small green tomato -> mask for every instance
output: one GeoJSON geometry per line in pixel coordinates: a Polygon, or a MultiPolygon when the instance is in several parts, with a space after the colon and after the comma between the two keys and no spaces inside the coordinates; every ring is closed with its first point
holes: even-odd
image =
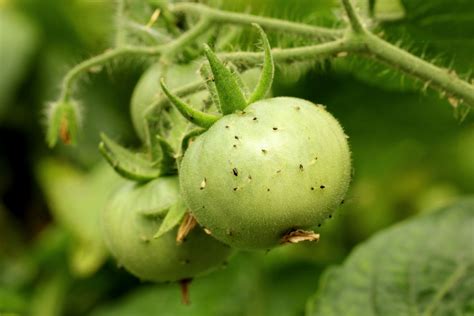
{"type": "Polygon", "coordinates": [[[145,184],[128,183],[113,195],[104,211],[102,218],[103,231],[106,243],[109,249],[121,266],[136,276],[143,280],[159,282],[184,280],[192,278],[209,270],[223,264],[232,251],[229,247],[209,236],[199,227],[194,228],[181,244],[176,244],[177,226],[157,239],[153,238],[163,221],[164,217],[171,206],[178,202],[180,198],[178,181],[177,177],[162,177],[145,184]]]}
{"type": "Polygon", "coordinates": [[[211,231],[214,237],[236,248],[251,249],[264,249],[276,246],[293,233],[316,226],[328,218],[341,203],[346,193],[351,177],[351,161],[347,138],[337,120],[322,107],[301,99],[289,97],[279,97],[258,101],[250,105],[242,112],[223,116],[191,144],[185,154],[180,167],[180,183],[183,196],[198,222],[211,231]]]}

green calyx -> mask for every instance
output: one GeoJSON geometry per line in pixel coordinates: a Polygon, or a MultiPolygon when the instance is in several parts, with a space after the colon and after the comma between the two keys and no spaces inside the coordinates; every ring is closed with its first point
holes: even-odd
{"type": "Polygon", "coordinates": [[[141,182],[153,180],[161,176],[172,175],[177,174],[176,160],[174,150],[168,142],[160,136],[156,136],[156,140],[159,147],[159,156],[155,159],[148,157],[143,153],[135,152],[122,146],[108,137],[107,135],[101,134],[102,141],[99,145],[99,149],[102,155],[118,174],[127,179],[141,182]]]}
{"type": "MultiPolygon", "coordinates": [[[[274,64],[270,45],[267,36],[261,27],[257,24],[253,24],[259,32],[264,48],[264,62],[262,71],[257,85],[252,93],[247,97],[239,78],[236,78],[236,70],[230,67],[225,65],[211,49],[208,45],[204,46],[205,53],[209,66],[205,65],[201,68],[201,74],[210,93],[213,102],[223,115],[231,114],[239,111],[243,111],[248,105],[264,98],[270,90],[273,81],[274,73],[274,64]]],[[[163,91],[169,100],[186,119],[198,126],[207,129],[213,125],[221,117],[200,111],[185,102],[169,90],[163,78],[160,83],[163,91]]]]}

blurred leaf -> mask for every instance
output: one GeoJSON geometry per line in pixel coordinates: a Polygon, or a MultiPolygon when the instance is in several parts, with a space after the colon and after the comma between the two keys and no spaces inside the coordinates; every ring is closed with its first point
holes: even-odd
{"type": "Polygon", "coordinates": [[[38,167],[38,178],[46,196],[50,207],[56,220],[62,225],[74,236],[77,249],[73,253],[71,265],[77,275],[87,275],[96,271],[107,257],[107,253],[99,225],[100,214],[109,196],[123,181],[109,166],[104,163],[98,166],[88,174],[84,174],[66,164],[52,160],[43,160],[38,167]]]}
{"type": "Polygon", "coordinates": [[[37,283],[33,297],[30,303],[28,315],[35,316],[58,316],[62,315],[63,305],[65,301],[68,286],[70,282],[69,276],[63,270],[56,270],[53,274],[43,278],[40,282],[37,283]]]}
{"type": "Polygon", "coordinates": [[[217,271],[208,276],[195,279],[190,285],[190,293],[191,305],[182,305],[178,284],[160,285],[149,286],[138,290],[112,304],[99,309],[91,315],[96,316],[122,316],[149,315],[170,316],[181,315],[206,316],[211,315],[228,316],[251,315],[262,315],[259,302],[261,292],[259,274],[258,256],[249,253],[241,255],[237,255],[225,270],[217,271]]]}
{"type": "Polygon", "coordinates": [[[457,203],[434,212],[426,216],[419,217],[397,225],[382,232],[360,246],[352,253],[341,267],[328,270],[321,281],[320,288],[315,297],[308,302],[308,315],[388,315],[465,315],[474,313],[474,244],[469,241],[474,241],[474,198],[467,198],[457,203]]]}
{"type": "Polygon", "coordinates": [[[32,23],[25,17],[17,12],[0,7],[0,59],[2,63],[0,74],[0,120],[5,111],[23,78],[26,74],[31,59],[37,47],[38,35],[32,23]]]}

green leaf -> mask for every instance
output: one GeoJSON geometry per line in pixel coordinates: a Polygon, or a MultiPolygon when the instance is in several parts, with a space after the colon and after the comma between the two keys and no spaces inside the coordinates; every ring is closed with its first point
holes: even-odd
{"type": "Polygon", "coordinates": [[[154,238],[159,238],[171,230],[177,225],[179,224],[183,217],[186,212],[186,207],[183,201],[179,200],[176,204],[171,207],[170,208],[163,221],[158,231],[153,237],[154,238]]]}
{"type": "Polygon", "coordinates": [[[322,278],[318,292],[308,303],[307,315],[369,315],[421,315],[425,316],[438,315],[468,315],[474,312],[474,238],[474,198],[469,198],[421,217],[415,218],[383,231],[354,250],[342,266],[328,270],[322,278]]]}
{"type": "Polygon", "coordinates": [[[178,283],[149,285],[141,287],[124,297],[109,304],[100,306],[90,314],[94,316],[122,316],[149,315],[172,316],[176,315],[197,316],[207,316],[211,315],[230,316],[265,315],[262,311],[261,301],[263,292],[259,270],[260,265],[255,254],[248,253],[241,255],[236,255],[229,263],[227,268],[218,270],[208,275],[194,279],[189,286],[190,305],[184,305],[181,301],[178,283]]]}
{"type": "Polygon", "coordinates": [[[242,91],[230,70],[221,62],[209,46],[205,45],[205,53],[212,71],[220,103],[220,105],[223,115],[233,113],[238,110],[242,110],[246,108],[247,104],[245,97],[242,91]]]}
{"type": "Polygon", "coordinates": [[[250,104],[261,99],[265,97],[271,89],[272,83],[273,81],[275,68],[271,51],[271,48],[267,37],[265,33],[261,27],[256,24],[252,25],[257,28],[261,37],[264,48],[264,63],[260,78],[256,87],[252,94],[248,100],[248,104],[250,104]]]}
{"type": "Polygon", "coordinates": [[[152,162],[142,157],[137,153],[135,153],[123,147],[102,133],[101,135],[102,141],[99,147],[101,153],[118,174],[127,179],[138,181],[148,181],[160,177],[161,171],[156,162],[152,162]]]}

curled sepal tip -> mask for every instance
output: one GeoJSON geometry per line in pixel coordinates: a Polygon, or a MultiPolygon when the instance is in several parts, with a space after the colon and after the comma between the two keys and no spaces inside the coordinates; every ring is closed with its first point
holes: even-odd
{"type": "Polygon", "coordinates": [[[118,174],[127,179],[137,181],[149,181],[159,177],[161,175],[161,171],[157,164],[150,161],[141,155],[123,147],[111,139],[106,135],[102,133],[101,136],[102,141],[99,145],[99,149],[102,155],[118,174]]]}
{"type": "Polygon", "coordinates": [[[207,129],[215,123],[220,117],[214,115],[205,113],[195,109],[190,106],[183,101],[169,90],[164,82],[163,77],[160,81],[161,88],[169,100],[183,116],[189,121],[196,125],[207,129]]]}
{"type": "Polygon", "coordinates": [[[262,28],[257,24],[253,23],[252,25],[257,28],[261,37],[264,49],[264,62],[261,74],[259,80],[255,89],[249,98],[247,102],[250,104],[264,98],[267,94],[271,88],[273,82],[274,74],[274,63],[272,54],[271,49],[268,38],[266,34],[262,28]]]}
{"type": "Polygon", "coordinates": [[[233,113],[237,111],[245,109],[247,105],[247,102],[243,93],[243,92],[231,71],[222,63],[208,45],[204,45],[204,50],[212,72],[219,100],[221,110],[224,115],[233,113]]]}
{"type": "Polygon", "coordinates": [[[49,104],[47,110],[47,131],[46,140],[49,146],[50,147],[54,147],[59,139],[65,144],[76,144],[81,119],[79,106],[76,101],[68,100],[54,102],[49,104]]]}

